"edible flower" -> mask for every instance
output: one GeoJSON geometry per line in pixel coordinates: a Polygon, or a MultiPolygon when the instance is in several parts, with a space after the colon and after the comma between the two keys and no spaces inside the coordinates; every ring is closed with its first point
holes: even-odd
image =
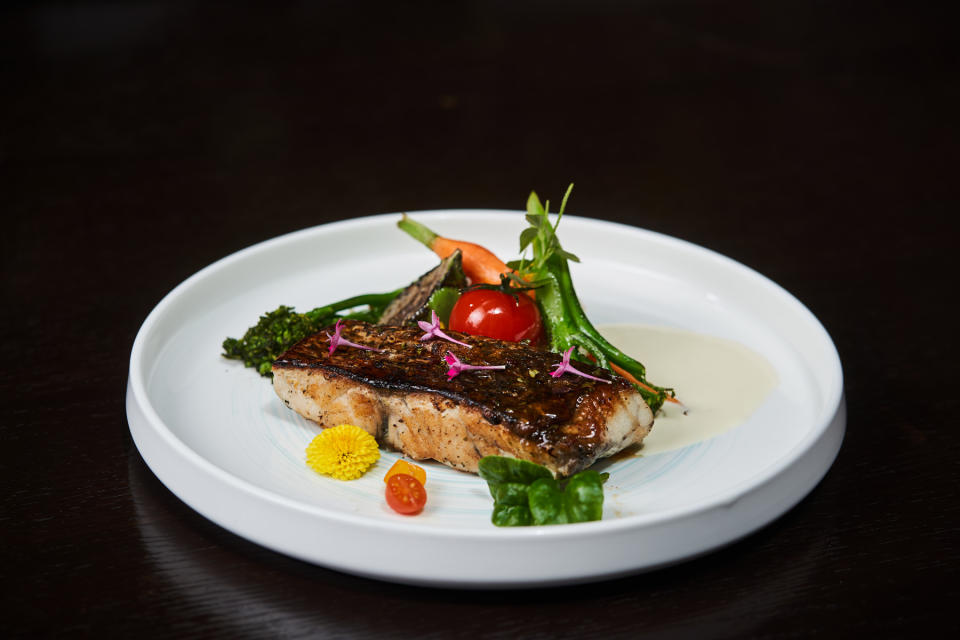
{"type": "Polygon", "coordinates": [[[447,373],[448,377],[448,381],[451,380],[463,371],[474,370],[502,370],[506,368],[506,365],[472,365],[464,363],[455,355],[448,350],[444,360],[451,366],[447,373]]]}
{"type": "Polygon", "coordinates": [[[420,339],[424,341],[431,339],[435,337],[441,338],[468,348],[472,348],[472,346],[463,342],[457,340],[444,333],[440,328],[440,320],[435,311],[431,310],[431,322],[422,321],[418,321],[418,325],[426,332],[420,339]]]}
{"type": "Polygon", "coordinates": [[[343,424],[338,426],[326,429],[314,438],[306,449],[306,462],[309,467],[318,473],[342,480],[352,480],[360,477],[376,463],[380,456],[379,448],[373,436],[355,425],[343,424]]]}
{"type": "Polygon", "coordinates": [[[562,357],[562,362],[553,366],[557,369],[549,374],[556,378],[567,372],[589,379],[610,384],[612,381],[590,375],[578,370],[570,363],[570,359],[572,352],[575,347],[573,345],[565,351],[562,357]]]}
{"type": "Polygon", "coordinates": [[[378,351],[379,352],[383,350],[351,342],[341,336],[342,328],[342,319],[338,319],[337,324],[336,322],[334,335],[326,334],[330,342],[329,353],[331,356],[339,345],[343,345],[364,350],[378,351]]]}

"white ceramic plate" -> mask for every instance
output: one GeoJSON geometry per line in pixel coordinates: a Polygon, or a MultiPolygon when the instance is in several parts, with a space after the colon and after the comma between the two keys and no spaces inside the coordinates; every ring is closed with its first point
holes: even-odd
{"type": "MultiPolygon", "coordinates": [[[[465,587],[512,587],[584,582],[651,569],[705,553],[752,532],[790,509],[820,481],[840,449],[845,423],[841,366],[833,343],[817,319],[784,289],[738,263],[689,243],[636,228],[571,216],[565,217],[560,232],[565,248],[582,258],[572,271],[578,291],[594,323],[631,321],[687,329],[740,342],[766,357],[776,371],[780,384],[748,420],[723,435],[679,450],[612,463],[603,521],[560,526],[498,529],[489,523],[491,500],[482,479],[428,464],[428,508],[415,518],[396,515],[384,505],[382,476],[398,455],[385,451],[377,467],[358,481],[342,482],[319,476],[304,466],[304,448],[319,429],[284,407],[266,379],[219,355],[224,336],[239,336],[262,313],[284,303],[303,310],[362,292],[388,291],[408,283],[435,264],[433,255],[395,228],[399,215],[383,215],[330,224],[279,237],[231,255],[193,275],[163,299],[144,322],[132,349],[126,409],[133,439],[150,468],[167,487],[198,512],[236,534],[287,555],[346,572],[398,582],[465,587]]],[[[504,256],[516,255],[516,239],[525,222],[519,212],[461,210],[417,213],[416,218],[448,236],[474,239],[504,256]]]]}

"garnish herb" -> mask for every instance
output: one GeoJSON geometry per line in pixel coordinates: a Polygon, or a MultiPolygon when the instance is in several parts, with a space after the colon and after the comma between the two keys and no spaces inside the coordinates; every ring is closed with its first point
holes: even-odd
{"type": "Polygon", "coordinates": [[[580,262],[576,256],[562,249],[556,232],[572,188],[572,183],[564,195],[555,223],[551,223],[548,212],[549,202],[543,205],[534,191],[528,197],[526,221],[531,225],[520,234],[520,251],[532,250],[532,259],[510,264],[515,267],[521,282],[536,286],[537,298],[548,334],[551,350],[562,353],[571,350],[571,356],[579,360],[588,361],[579,353],[581,349],[595,360],[598,365],[615,371],[634,383],[652,410],[656,412],[666,399],[673,401],[673,391],[653,385],[646,381],[644,366],[609,343],[590,322],[579,301],[572,282],[568,261],[580,262]]]}
{"type": "Polygon", "coordinates": [[[261,316],[257,324],[249,328],[240,339],[226,338],[222,345],[224,357],[243,361],[244,365],[255,369],[264,377],[272,377],[271,367],[275,359],[297,342],[331,324],[335,319],[342,318],[377,322],[386,306],[403,291],[399,289],[391,292],[356,296],[314,309],[305,313],[297,313],[293,307],[283,305],[261,316]],[[348,313],[340,313],[352,309],[358,309],[348,313]]]}
{"type": "Polygon", "coordinates": [[[556,480],[547,468],[532,462],[500,456],[486,456],[479,461],[479,475],[487,482],[494,504],[491,520],[495,526],[521,526],[559,524],[600,520],[602,516],[603,498],[603,484],[609,476],[592,470],[581,471],[564,482],[556,480]]]}

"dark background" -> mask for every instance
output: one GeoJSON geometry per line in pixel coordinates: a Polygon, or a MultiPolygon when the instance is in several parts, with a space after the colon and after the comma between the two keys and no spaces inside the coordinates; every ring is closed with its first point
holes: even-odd
{"type": "Polygon", "coordinates": [[[526,638],[649,635],[653,637],[896,637],[956,628],[958,542],[956,226],[960,97],[955,23],[923,2],[603,2],[258,3],[106,2],[19,3],[0,12],[0,210],[2,217],[1,566],[3,635],[374,637],[521,636],[526,638]],[[240,248],[294,229],[367,214],[437,208],[521,208],[531,188],[556,199],[570,180],[578,184],[569,212],[643,226],[718,250],[767,275],[795,294],[820,318],[837,343],[845,371],[849,418],[846,440],[833,469],[809,496],[780,520],[727,549],[677,567],[600,584],[523,592],[458,592],[397,586],[343,575],[276,555],[218,528],[181,503],[150,473],[130,440],[123,407],[129,350],[141,322],[163,295],[196,270],[240,248]]]}

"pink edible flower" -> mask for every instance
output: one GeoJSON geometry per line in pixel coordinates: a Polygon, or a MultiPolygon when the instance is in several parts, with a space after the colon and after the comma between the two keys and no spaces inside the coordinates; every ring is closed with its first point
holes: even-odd
{"type": "Polygon", "coordinates": [[[380,352],[383,349],[377,349],[372,347],[366,346],[351,342],[341,336],[342,328],[342,319],[339,318],[335,326],[335,331],[332,336],[328,333],[326,333],[330,343],[329,350],[329,354],[332,355],[337,348],[341,345],[347,346],[364,350],[368,350],[380,352]]]}
{"type": "Polygon", "coordinates": [[[448,351],[445,357],[445,361],[451,366],[447,373],[448,377],[448,381],[451,380],[463,371],[474,370],[502,370],[506,368],[506,365],[474,365],[466,364],[461,361],[452,353],[448,351]]]}
{"type": "Polygon", "coordinates": [[[468,348],[472,348],[472,346],[463,342],[454,339],[445,333],[440,328],[440,321],[435,311],[431,310],[431,322],[422,321],[418,321],[418,325],[426,332],[420,339],[424,341],[437,337],[441,338],[468,348]]]}
{"type": "Polygon", "coordinates": [[[567,372],[575,374],[593,380],[610,384],[610,380],[597,377],[587,374],[578,370],[570,363],[570,359],[572,352],[575,347],[571,346],[568,350],[565,351],[562,357],[562,362],[555,365],[556,371],[552,372],[550,375],[556,378],[567,372]]]}

